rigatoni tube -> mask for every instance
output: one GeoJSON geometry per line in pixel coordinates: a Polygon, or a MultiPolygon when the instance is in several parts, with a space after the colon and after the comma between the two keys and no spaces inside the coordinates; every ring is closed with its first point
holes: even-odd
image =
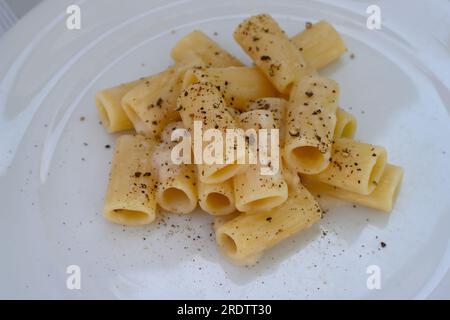
{"type": "Polygon", "coordinates": [[[348,202],[361,205],[386,212],[391,212],[399,192],[403,176],[403,169],[398,166],[387,164],[379,182],[371,194],[365,195],[345,190],[317,180],[312,177],[306,176],[302,177],[302,182],[311,191],[318,194],[326,194],[348,202]]]}
{"type": "Polygon", "coordinates": [[[325,170],[318,174],[311,176],[314,180],[338,187],[345,190],[365,195],[369,194],[374,191],[380,180],[385,168],[387,156],[386,151],[383,147],[368,144],[345,138],[337,138],[333,146],[333,151],[330,164],[325,170]]]}
{"type": "MultiPolygon", "coordinates": [[[[226,109],[226,104],[219,91],[216,87],[208,83],[198,83],[190,86],[185,89],[180,96],[177,103],[177,109],[181,116],[184,126],[191,134],[195,136],[195,127],[196,123],[200,125],[202,130],[214,129],[220,131],[222,142],[227,141],[226,136],[226,129],[239,129],[233,117],[226,109]]],[[[236,143],[222,143],[226,146],[223,151],[223,156],[218,163],[213,163],[209,164],[205,161],[196,161],[200,180],[205,183],[218,183],[223,182],[231,178],[243,169],[245,161],[246,152],[239,152],[236,143]],[[232,154],[233,158],[228,157],[232,154]]],[[[202,138],[200,154],[203,155],[204,150],[208,147],[208,143],[202,138]]],[[[243,134],[240,140],[245,142],[243,134]]],[[[194,156],[199,153],[194,151],[194,156]]]]}
{"type": "MultiPolygon", "coordinates": [[[[236,208],[242,212],[253,212],[258,213],[261,211],[266,211],[278,206],[285,202],[288,196],[288,188],[286,183],[283,178],[280,168],[280,156],[274,158],[274,163],[266,164],[262,164],[260,158],[257,164],[251,164],[246,170],[241,173],[236,175],[233,180],[235,193],[236,208]],[[261,169],[264,165],[276,169],[276,171],[269,175],[262,175],[261,169]]],[[[255,133],[259,133],[259,129],[268,129],[267,139],[268,141],[267,145],[269,150],[278,152],[279,148],[279,143],[278,139],[272,139],[271,135],[274,134],[269,130],[273,129],[277,130],[272,112],[268,110],[254,110],[243,113],[239,116],[239,124],[244,130],[255,129],[255,133]],[[276,145],[272,145],[275,141],[276,145]]],[[[251,149],[253,144],[257,141],[255,135],[249,142],[251,149]]],[[[261,148],[259,141],[258,148],[261,148]]],[[[261,138],[261,135],[256,136],[261,138]]]]}
{"type": "Polygon", "coordinates": [[[305,60],[312,68],[317,70],[323,68],[343,55],[347,50],[344,41],[336,30],[327,21],[322,21],[310,25],[303,31],[291,38],[292,42],[297,49],[302,53],[305,60]]]}
{"type": "Polygon", "coordinates": [[[269,14],[260,14],[249,18],[243,21],[236,29],[234,33],[234,38],[245,52],[251,57],[253,61],[268,78],[278,90],[283,93],[289,93],[292,84],[298,79],[310,74],[315,70],[309,68],[301,53],[293,44],[274,19],[269,14]]]}
{"type": "Polygon", "coordinates": [[[115,151],[110,171],[109,181],[103,211],[105,218],[112,222],[130,226],[149,224],[155,219],[157,207],[155,194],[156,182],[154,170],[151,161],[151,154],[154,148],[155,142],[142,136],[136,135],[122,135],[117,140],[115,151]]]}
{"type": "Polygon", "coordinates": [[[271,83],[259,69],[255,67],[228,67],[226,68],[198,68],[187,71],[184,78],[183,86],[186,87],[194,83],[204,83],[209,82],[217,87],[225,99],[227,106],[243,110],[251,102],[263,97],[274,97],[278,95],[276,90],[271,83]]]}
{"type": "Polygon", "coordinates": [[[124,130],[132,129],[133,125],[122,108],[121,103],[122,98],[132,89],[146,80],[143,79],[119,85],[115,87],[102,90],[97,92],[95,96],[95,102],[101,121],[107,132],[112,133],[124,130]]]}
{"type": "Polygon", "coordinates": [[[244,66],[240,61],[218,45],[218,44],[201,31],[195,30],[179,40],[172,50],[171,55],[174,60],[178,62],[189,59],[192,54],[196,55],[205,62],[207,66],[214,67],[244,66]]]}
{"type": "Polygon", "coordinates": [[[291,94],[287,109],[287,123],[286,128],[284,153],[285,159],[289,166],[301,173],[310,174],[315,174],[325,170],[330,161],[336,121],[337,100],[339,93],[339,89],[337,83],[330,79],[318,76],[312,76],[305,79],[296,84],[291,94]]]}
{"type": "Polygon", "coordinates": [[[172,157],[172,149],[176,142],[162,142],[156,146],[152,156],[153,165],[156,170],[159,181],[156,193],[156,199],[159,206],[167,211],[182,214],[186,214],[191,212],[196,208],[198,199],[197,195],[196,176],[195,166],[188,164],[174,164],[172,157]]]}
{"type": "Polygon", "coordinates": [[[243,213],[232,219],[219,224],[216,228],[216,239],[219,246],[224,254],[237,264],[253,264],[263,251],[272,247],[284,239],[291,236],[296,233],[309,227],[320,219],[322,211],[313,196],[302,186],[298,184],[297,188],[292,189],[286,202],[271,210],[255,214],[243,213]]]}

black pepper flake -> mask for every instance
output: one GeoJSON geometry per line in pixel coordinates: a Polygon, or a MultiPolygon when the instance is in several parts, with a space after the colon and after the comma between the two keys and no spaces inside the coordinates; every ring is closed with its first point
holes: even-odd
{"type": "Polygon", "coordinates": [[[143,176],[146,177],[152,176],[151,175],[151,173],[149,172],[145,172],[143,176]]]}
{"type": "Polygon", "coordinates": [[[267,219],[266,217],[266,221],[271,222],[272,221],[272,217],[268,217],[267,219]]]}
{"type": "Polygon", "coordinates": [[[140,172],[135,172],[134,176],[137,178],[138,178],[143,174],[140,172]]]}
{"type": "Polygon", "coordinates": [[[271,57],[266,55],[264,55],[259,58],[263,61],[270,61],[271,59],[271,57]]]}
{"type": "Polygon", "coordinates": [[[80,120],[82,123],[85,119],[85,117],[83,115],[81,118],[80,116],[80,120]]]}
{"type": "Polygon", "coordinates": [[[387,246],[385,242],[381,242],[380,244],[382,248],[385,248],[387,246]]]}
{"type": "Polygon", "coordinates": [[[161,98],[159,98],[156,103],[157,106],[160,107],[161,107],[162,103],[163,103],[163,99],[161,98]]]}
{"type": "Polygon", "coordinates": [[[108,144],[106,145],[105,146],[106,149],[110,149],[112,147],[108,144]]]}
{"type": "Polygon", "coordinates": [[[311,97],[314,95],[313,92],[309,91],[307,91],[306,90],[305,95],[310,98],[311,97]]]}

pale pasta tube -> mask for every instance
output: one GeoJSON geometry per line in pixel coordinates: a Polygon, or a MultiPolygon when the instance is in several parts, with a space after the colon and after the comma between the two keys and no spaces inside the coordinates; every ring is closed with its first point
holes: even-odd
{"type": "MultiPolygon", "coordinates": [[[[236,175],[233,179],[236,207],[239,211],[246,212],[253,212],[266,211],[278,206],[285,202],[288,196],[288,189],[287,184],[284,180],[280,170],[280,163],[270,163],[271,168],[279,168],[273,174],[267,175],[262,175],[261,170],[263,165],[260,158],[258,163],[250,165],[246,170],[241,173],[236,175]]],[[[265,110],[256,110],[243,113],[239,116],[239,125],[246,130],[255,128],[257,133],[259,129],[276,129],[275,122],[271,111],[265,110]]],[[[256,137],[250,138],[250,149],[256,141],[256,137]]],[[[270,148],[271,151],[280,149],[277,140],[274,149],[270,148]]],[[[272,140],[269,133],[267,137],[270,142],[268,148],[272,140]]],[[[279,155],[274,162],[280,160],[279,155]]]]}
{"type": "Polygon", "coordinates": [[[284,239],[296,233],[309,227],[320,219],[322,211],[313,196],[302,186],[298,184],[298,187],[292,190],[287,201],[274,209],[256,214],[243,213],[233,219],[227,221],[219,224],[216,228],[216,239],[219,246],[224,254],[237,264],[253,264],[263,251],[272,247],[284,239]]]}
{"type": "Polygon", "coordinates": [[[318,76],[313,76],[300,81],[293,89],[287,108],[287,124],[285,138],[284,156],[289,165],[300,173],[313,174],[323,171],[328,165],[330,161],[332,145],[336,123],[336,117],[337,101],[339,90],[337,83],[333,80],[318,76]]]}
{"type": "MultiPolygon", "coordinates": [[[[225,102],[217,88],[209,83],[203,84],[194,84],[186,88],[180,96],[177,105],[177,109],[180,113],[185,128],[189,130],[196,141],[195,134],[195,126],[198,125],[200,130],[216,129],[221,132],[220,137],[225,145],[225,149],[219,163],[211,163],[209,164],[201,159],[195,159],[195,163],[198,163],[199,180],[205,183],[218,183],[226,181],[244,169],[245,165],[246,150],[236,153],[236,144],[226,143],[225,133],[227,129],[237,129],[238,127],[232,115],[227,111],[225,102]],[[233,158],[229,157],[232,153],[233,158]]],[[[194,156],[202,155],[209,144],[202,139],[200,140],[200,150],[194,150],[194,156]]],[[[242,134],[239,140],[245,142],[245,138],[242,134]]],[[[196,144],[194,140],[194,149],[196,144]]]]}
{"type": "Polygon", "coordinates": [[[312,68],[317,70],[323,68],[343,55],[347,50],[344,41],[336,30],[327,21],[321,21],[307,27],[304,31],[299,33],[290,39],[296,48],[301,51],[305,60],[312,68]]]}
{"type": "Polygon", "coordinates": [[[189,59],[189,55],[194,54],[199,57],[205,62],[207,66],[214,67],[218,67],[243,66],[242,62],[241,62],[222,48],[214,41],[201,31],[196,30],[190,33],[177,42],[171,53],[172,58],[176,61],[181,61],[189,59]]]}
{"type": "Polygon", "coordinates": [[[342,200],[387,212],[391,211],[398,195],[403,177],[403,169],[398,166],[387,164],[380,180],[373,192],[367,195],[364,195],[335,187],[325,183],[320,182],[311,177],[305,176],[302,181],[308,189],[315,193],[324,193],[342,200]]]}
{"type": "Polygon", "coordinates": [[[292,84],[298,79],[312,73],[314,70],[308,67],[301,53],[292,43],[285,33],[269,14],[260,14],[249,18],[242,22],[237,28],[234,33],[234,38],[245,52],[251,57],[253,61],[268,78],[277,89],[283,93],[289,93],[292,84]]]}
{"type": "Polygon", "coordinates": [[[168,123],[174,121],[179,120],[179,114],[175,111],[177,98],[182,88],[182,81],[185,71],[192,67],[203,65],[202,61],[197,58],[178,63],[162,72],[149,78],[145,81],[134,88],[126,94],[122,100],[122,106],[125,112],[133,124],[137,132],[149,137],[157,137],[168,123]]]}
{"type": "Polygon", "coordinates": [[[144,79],[122,84],[112,88],[102,90],[97,92],[95,98],[95,103],[99,113],[100,119],[107,132],[112,133],[124,130],[132,129],[133,125],[122,108],[121,103],[123,96],[136,86],[145,81],[144,79]]]}
{"type": "Polygon", "coordinates": [[[156,170],[159,181],[156,193],[156,199],[159,206],[165,210],[175,213],[184,214],[190,213],[196,208],[198,199],[197,195],[196,176],[195,166],[187,164],[175,164],[171,152],[175,142],[162,142],[156,146],[152,156],[153,165],[156,170]]]}
{"type": "Polygon", "coordinates": [[[227,106],[237,108],[242,110],[246,108],[249,103],[263,97],[274,97],[278,95],[277,91],[271,83],[259,69],[255,67],[229,67],[225,68],[198,68],[187,71],[184,78],[183,86],[186,87],[194,83],[203,83],[208,82],[216,86],[222,94],[227,104],[227,106]]]}
{"type": "Polygon", "coordinates": [[[198,188],[199,204],[202,209],[208,213],[215,216],[226,215],[233,213],[236,210],[234,198],[234,192],[232,180],[231,179],[220,183],[212,184],[206,184],[198,180],[198,188]]]}
{"type": "Polygon", "coordinates": [[[117,140],[115,151],[111,167],[107,192],[105,198],[103,213],[105,218],[112,222],[125,225],[142,225],[150,223],[155,219],[157,207],[155,195],[155,187],[156,183],[154,170],[151,163],[150,155],[153,150],[155,143],[151,140],[139,135],[122,135],[117,140]]]}
{"type": "Polygon", "coordinates": [[[334,137],[337,138],[353,138],[355,134],[357,126],[357,122],[355,117],[353,115],[346,111],[340,108],[338,108],[336,112],[336,125],[334,133],[334,137]]]}
{"type": "Polygon", "coordinates": [[[272,97],[262,98],[249,105],[247,109],[250,111],[255,110],[268,110],[272,112],[273,118],[275,122],[275,126],[279,129],[280,146],[284,146],[285,132],[285,124],[286,108],[287,102],[285,99],[272,97]]]}
{"type": "Polygon", "coordinates": [[[344,138],[340,138],[335,141],[333,148],[332,161],[327,169],[316,175],[311,176],[314,180],[335,186],[342,189],[365,195],[369,194],[374,191],[380,180],[385,168],[387,156],[386,151],[383,147],[373,145],[359,142],[351,139],[344,138]]]}

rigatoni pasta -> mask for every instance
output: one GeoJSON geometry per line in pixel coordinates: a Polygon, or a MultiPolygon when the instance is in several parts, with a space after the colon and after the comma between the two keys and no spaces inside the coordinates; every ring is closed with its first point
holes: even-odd
{"type": "Polygon", "coordinates": [[[386,150],[379,146],[363,143],[347,138],[338,138],[333,145],[333,152],[330,165],[323,171],[313,176],[315,180],[322,182],[350,191],[365,195],[372,193],[378,184],[384,171],[387,158],[386,150]]]}
{"type": "Polygon", "coordinates": [[[121,105],[122,98],[132,89],[141,83],[146,81],[146,79],[142,79],[127,83],[111,88],[102,90],[97,92],[95,98],[95,102],[101,121],[107,132],[112,133],[124,130],[132,129],[133,125],[126,114],[121,105]]]}
{"type": "Polygon", "coordinates": [[[285,33],[273,19],[272,17],[266,14],[253,16],[239,24],[234,33],[234,38],[245,52],[251,57],[253,61],[269,79],[278,90],[283,93],[288,93],[292,85],[299,77],[303,77],[314,72],[314,69],[310,68],[305,61],[301,53],[292,43],[285,33]]]}
{"type": "Polygon", "coordinates": [[[318,70],[326,66],[330,63],[336,60],[347,51],[344,41],[334,27],[325,21],[320,21],[314,24],[308,23],[305,31],[299,33],[290,39],[296,48],[301,51],[305,60],[313,69],[318,70]]]}
{"type": "Polygon", "coordinates": [[[302,80],[293,88],[287,109],[287,124],[285,138],[284,156],[289,165],[300,173],[311,174],[319,173],[327,167],[330,161],[336,121],[337,100],[339,93],[339,89],[337,83],[330,79],[318,76],[312,76],[302,80]]]}
{"type": "Polygon", "coordinates": [[[273,97],[279,94],[264,74],[254,67],[228,67],[226,68],[198,68],[192,69],[185,74],[183,88],[195,83],[210,83],[217,87],[222,94],[226,102],[229,107],[237,108],[242,110],[246,108],[249,103],[263,97],[273,97]]]}
{"type": "Polygon", "coordinates": [[[196,30],[183,37],[174,47],[171,52],[171,55],[174,60],[179,62],[182,61],[189,60],[191,55],[196,55],[205,62],[207,66],[220,68],[220,67],[243,66],[243,63],[223,49],[214,41],[201,31],[196,30]]]}
{"type": "MultiPolygon", "coordinates": [[[[180,113],[184,125],[190,132],[194,131],[195,122],[196,120],[203,130],[214,129],[220,130],[223,134],[228,129],[234,129],[238,128],[234,119],[226,108],[226,104],[219,91],[216,87],[208,83],[204,84],[194,84],[186,88],[179,97],[177,105],[177,109],[180,113]]],[[[224,161],[220,164],[198,164],[199,179],[205,183],[219,183],[228,180],[241,171],[242,167],[239,163],[245,163],[245,150],[240,156],[234,152],[233,145],[230,150],[223,150],[223,154],[228,155],[230,151],[235,156],[234,160],[224,155],[224,161]]],[[[204,148],[209,144],[205,143],[201,147],[200,153],[203,154],[204,148]]],[[[222,137],[223,141],[226,138],[222,137]]]]}
{"type": "Polygon", "coordinates": [[[400,188],[403,176],[403,170],[401,167],[389,164],[387,164],[380,179],[373,192],[367,195],[362,194],[345,190],[317,180],[313,177],[307,176],[303,176],[302,181],[306,187],[312,191],[319,194],[323,193],[345,201],[365,206],[386,212],[392,211],[394,203],[400,190],[400,188]]]}
{"type": "Polygon", "coordinates": [[[157,210],[156,199],[156,184],[155,173],[151,161],[151,155],[155,146],[155,142],[142,136],[136,135],[123,135],[117,139],[115,151],[111,167],[107,191],[105,196],[103,213],[106,219],[115,223],[132,226],[149,224],[155,219],[157,210]]]}
{"type": "Polygon", "coordinates": [[[296,189],[293,189],[285,202],[280,206],[269,211],[263,211],[258,214],[244,213],[218,226],[216,230],[216,238],[219,246],[225,255],[238,264],[253,264],[263,251],[272,247],[284,239],[296,233],[309,227],[321,218],[322,212],[319,205],[312,195],[303,186],[298,185],[296,189]]]}
{"type": "Polygon", "coordinates": [[[106,130],[110,133],[133,128],[139,135],[123,135],[118,138],[104,204],[104,216],[112,222],[129,225],[145,225],[155,220],[158,209],[184,215],[194,212],[198,206],[213,217],[216,242],[225,256],[241,266],[255,263],[267,249],[320,221],[323,212],[313,194],[327,194],[346,201],[388,212],[392,209],[400,189],[403,173],[402,167],[387,163],[387,151],[382,147],[354,140],[357,122],[355,116],[339,107],[339,87],[336,82],[319,74],[319,70],[339,58],[346,50],[345,44],[337,31],[326,21],[306,25],[306,29],[290,38],[268,13],[247,18],[235,29],[234,38],[255,64],[251,66],[245,65],[201,31],[193,31],[177,42],[171,53],[175,63],[160,73],[96,93],[96,105],[106,130]]]}

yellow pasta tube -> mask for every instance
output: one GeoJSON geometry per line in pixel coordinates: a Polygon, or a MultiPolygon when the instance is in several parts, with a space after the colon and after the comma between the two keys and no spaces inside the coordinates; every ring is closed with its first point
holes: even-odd
{"type": "Polygon", "coordinates": [[[276,90],[271,83],[259,69],[255,67],[229,67],[225,68],[200,68],[192,69],[186,72],[183,85],[185,87],[198,82],[203,83],[208,82],[217,87],[222,94],[227,104],[227,106],[237,108],[242,110],[246,108],[249,103],[263,97],[274,97],[278,95],[276,90]]]}
{"type": "Polygon", "coordinates": [[[120,224],[133,226],[151,223],[155,219],[157,207],[155,195],[155,187],[156,183],[154,170],[151,163],[150,155],[154,147],[155,143],[151,140],[139,135],[122,135],[117,140],[115,151],[111,167],[108,186],[103,209],[104,217],[112,222],[120,224]]]}
{"type": "Polygon", "coordinates": [[[286,202],[274,209],[256,214],[243,213],[232,219],[219,224],[216,228],[216,240],[222,252],[233,261],[237,264],[251,264],[255,262],[263,251],[272,247],[281,241],[294,234],[309,227],[320,219],[322,211],[313,196],[303,186],[300,185],[291,191],[286,202]]]}
{"type": "Polygon", "coordinates": [[[268,78],[277,89],[283,93],[289,93],[291,86],[297,79],[305,76],[314,72],[307,65],[301,53],[292,43],[285,33],[271,16],[267,14],[260,14],[249,18],[242,22],[237,28],[234,33],[234,38],[245,52],[251,57],[253,61],[268,78]]]}
{"type": "Polygon", "coordinates": [[[343,40],[337,31],[326,21],[321,21],[308,27],[303,31],[291,38],[293,44],[302,53],[305,60],[312,68],[317,70],[326,66],[337,59],[347,51],[347,49],[343,40]]]}
{"type": "Polygon", "coordinates": [[[300,81],[293,89],[287,108],[287,125],[285,139],[284,156],[289,165],[300,173],[315,174],[324,170],[329,164],[336,123],[336,117],[337,101],[339,90],[337,83],[333,80],[318,76],[312,76],[300,81]]]}
{"type": "Polygon", "coordinates": [[[172,58],[176,61],[182,61],[187,59],[190,55],[194,54],[199,57],[205,62],[207,66],[222,68],[220,67],[240,66],[244,66],[238,59],[234,57],[221,47],[214,41],[201,31],[196,30],[190,33],[177,42],[171,53],[172,58]]]}
{"type": "MultiPolygon", "coordinates": [[[[279,169],[271,175],[262,175],[261,170],[262,166],[260,158],[258,163],[250,165],[246,170],[234,177],[234,188],[236,207],[240,212],[253,212],[266,211],[278,206],[285,202],[288,196],[288,188],[279,169]]],[[[239,117],[239,125],[246,130],[255,128],[257,133],[259,129],[277,129],[271,111],[265,110],[255,110],[242,113],[239,117]]],[[[278,155],[277,163],[270,163],[271,168],[280,168],[280,158],[278,155]]],[[[279,150],[278,140],[275,148],[279,150]]],[[[271,141],[270,132],[267,139],[271,141]]],[[[250,146],[257,141],[249,142],[250,146]]]]}
{"type": "Polygon", "coordinates": [[[125,112],[133,124],[137,132],[146,136],[156,138],[168,123],[174,121],[179,120],[179,114],[175,111],[177,97],[181,91],[184,74],[189,68],[204,64],[200,59],[192,59],[181,62],[173,66],[158,74],[151,77],[128,92],[122,100],[122,106],[125,112]]]}
{"type": "Polygon", "coordinates": [[[145,79],[127,83],[111,88],[102,90],[97,92],[95,98],[95,103],[98,110],[101,121],[107,132],[111,133],[134,128],[128,117],[122,108],[121,103],[123,96],[136,86],[145,81],[145,79]]]}
{"type": "MultiPolygon", "coordinates": [[[[245,162],[246,152],[235,152],[236,144],[226,143],[225,133],[227,129],[237,129],[238,127],[232,115],[227,111],[225,102],[217,88],[209,83],[203,84],[194,84],[186,88],[179,97],[177,105],[177,109],[180,113],[185,128],[187,128],[196,141],[196,132],[195,128],[196,124],[200,126],[199,130],[205,131],[209,129],[215,129],[220,131],[223,143],[226,147],[223,151],[223,156],[219,163],[213,163],[209,164],[204,161],[194,161],[198,164],[199,180],[205,183],[218,183],[223,182],[231,178],[242,170],[245,162]],[[236,156],[231,159],[228,155],[231,153],[236,156]]],[[[194,150],[194,156],[200,152],[201,156],[208,145],[201,137],[200,150],[194,150]]],[[[241,141],[245,141],[242,133],[241,141]]],[[[196,144],[194,141],[194,149],[196,144]]]]}
{"type": "Polygon", "coordinates": [[[328,168],[320,173],[311,177],[315,180],[335,186],[342,189],[365,195],[369,194],[374,191],[380,180],[385,168],[387,156],[385,148],[378,146],[359,142],[351,139],[344,138],[340,138],[335,140],[332,157],[332,160],[328,168]]]}
{"type": "Polygon", "coordinates": [[[403,169],[398,166],[387,164],[379,182],[372,193],[365,195],[345,190],[316,180],[312,177],[306,176],[302,179],[302,183],[310,190],[315,193],[324,193],[342,200],[387,212],[391,211],[398,195],[403,177],[403,169]]]}
{"type": "Polygon", "coordinates": [[[272,112],[273,118],[275,122],[275,126],[280,130],[280,146],[284,146],[285,132],[285,124],[286,110],[287,100],[280,98],[269,97],[267,98],[262,98],[257,100],[253,103],[249,105],[247,109],[250,111],[255,110],[268,110],[272,112]]]}
{"type": "Polygon", "coordinates": [[[236,210],[234,198],[234,192],[232,180],[231,179],[220,183],[212,184],[206,184],[198,180],[198,186],[199,204],[202,209],[208,213],[212,215],[218,216],[231,214],[236,210]]]}
{"type": "Polygon", "coordinates": [[[156,146],[152,157],[153,165],[156,170],[159,181],[156,193],[156,199],[159,206],[165,210],[175,213],[184,214],[190,213],[196,208],[198,199],[197,194],[195,165],[185,164],[175,164],[172,158],[171,151],[176,142],[162,142],[156,146]]]}
{"type": "Polygon", "coordinates": [[[339,107],[336,111],[336,124],[334,133],[334,137],[337,138],[353,138],[355,134],[357,126],[357,122],[355,117],[353,115],[346,111],[340,108],[339,107]]]}

